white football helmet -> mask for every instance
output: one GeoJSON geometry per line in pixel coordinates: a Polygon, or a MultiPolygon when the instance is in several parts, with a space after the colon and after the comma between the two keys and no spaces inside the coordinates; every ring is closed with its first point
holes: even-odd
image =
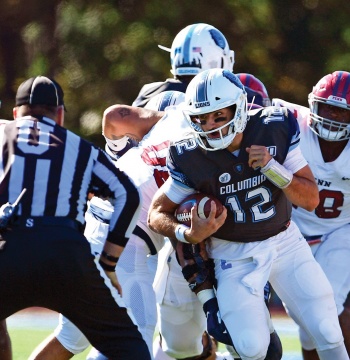
{"type": "Polygon", "coordinates": [[[184,102],[185,98],[185,94],[181,92],[169,90],[170,91],[164,91],[152,97],[148,103],[146,104],[145,108],[158,111],[164,111],[166,107],[174,105],[177,105],[184,102]]]}
{"type": "Polygon", "coordinates": [[[310,121],[309,126],[318,136],[328,141],[340,141],[350,139],[350,124],[336,121],[324,118],[318,115],[318,104],[322,103],[350,110],[350,73],[345,71],[336,71],[325,76],[319,80],[308,97],[310,112],[310,121]]]}
{"type": "Polygon", "coordinates": [[[227,40],[221,32],[213,26],[203,23],[199,23],[190,25],[181,30],[174,39],[170,49],[163,46],[159,46],[162,50],[170,51],[171,68],[171,73],[175,76],[194,76],[204,70],[215,68],[220,68],[232,71],[234,63],[234,51],[230,49],[227,40]]]}
{"type": "Polygon", "coordinates": [[[223,149],[229,146],[232,142],[236,134],[244,132],[248,119],[247,110],[247,95],[244,87],[236,75],[234,75],[231,71],[219,69],[211,69],[202,72],[194,77],[189,84],[185,96],[185,101],[183,110],[194,132],[198,142],[201,147],[207,150],[212,151],[223,149]],[[199,121],[196,121],[196,115],[210,113],[228,107],[235,105],[235,110],[234,117],[226,124],[214,130],[208,131],[203,131],[199,121]],[[206,135],[219,131],[221,137],[214,139],[206,135]],[[222,128],[229,127],[227,135],[222,135],[222,128]]]}

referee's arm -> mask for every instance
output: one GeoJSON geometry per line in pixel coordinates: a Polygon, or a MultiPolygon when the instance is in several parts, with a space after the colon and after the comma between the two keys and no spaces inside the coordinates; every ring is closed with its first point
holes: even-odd
{"type": "MultiPolygon", "coordinates": [[[[100,150],[93,172],[99,183],[98,188],[103,184],[107,187],[114,206],[114,211],[110,223],[109,232],[101,255],[100,264],[110,278],[114,272],[117,261],[123,250],[136,225],[141,207],[139,202],[141,201],[139,192],[130,178],[122,171],[115,167],[115,164],[111,162],[106,154],[100,150]]],[[[115,285],[112,279],[112,283],[115,285]]]]}

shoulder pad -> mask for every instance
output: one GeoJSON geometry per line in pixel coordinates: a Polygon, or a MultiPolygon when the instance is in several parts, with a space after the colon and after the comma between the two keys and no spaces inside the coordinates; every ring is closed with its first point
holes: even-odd
{"type": "Polygon", "coordinates": [[[264,108],[264,109],[261,114],[261,117],[265,117],[266,118],[262,121],[266,124],[272,121],[284,121],[285,117],[288,117],[288,109],[285,107],[273,106],[269,106],[271,107],[264,108]]]}

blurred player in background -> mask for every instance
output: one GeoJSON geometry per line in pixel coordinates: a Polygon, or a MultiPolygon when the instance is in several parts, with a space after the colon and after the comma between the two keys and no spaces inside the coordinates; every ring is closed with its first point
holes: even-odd
{"type": "MultiPolygon", "coordinates": [[[[350,307],[343,306],[350,291],[350,268],[349,264],[350,254],[350,172],[349,164],[350,150],[350,73],[345,71],[336,71],[322,77],[314,87],[309,95],[309,108],[286,102],[280,99],[273,99],[274,104],[289,108],[298,119],[301,133],[301,149],[316,179],[320,198],[320,203],[314,211],[308,212],[298,206],[293,208],[292,218],[297,224],[310,246],[315,258],[326,274],[333,288],[340,324],[348,354],[350,354],[350,307]]],[[[305,329],[300,326],[300,337],[304,360],[310,360],[319,359],[315,349],[315,345],[305,329]]],[[[293,313],[289,308],[289,312],[293,318],[293,313]]],[[[328,327],[325,319],[324,326],[328,327]]]]}

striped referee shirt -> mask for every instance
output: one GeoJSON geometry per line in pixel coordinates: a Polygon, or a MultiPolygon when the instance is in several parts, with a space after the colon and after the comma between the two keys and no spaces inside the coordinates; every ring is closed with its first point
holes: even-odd
{"type": "Polygon", "coordinates": [[[13,203],[25,187],[26,191],[20,203],[18,215],[23,217],[42,216],[68,217],[84,224],[84,215],[87,205],[87,195],[91,189],[111,198],[115,208],[110,224],[110,234],[106,240],[124,246],[135,226],[138,217],[140,200],[139,193],[127,175],[115,167],[113,163],[105,152],[66,129],[60,126],[53,120],[46,117],[36,117],[26,116],[9,122],[0,123],[0,205],[8,202],[13,203]]]}

